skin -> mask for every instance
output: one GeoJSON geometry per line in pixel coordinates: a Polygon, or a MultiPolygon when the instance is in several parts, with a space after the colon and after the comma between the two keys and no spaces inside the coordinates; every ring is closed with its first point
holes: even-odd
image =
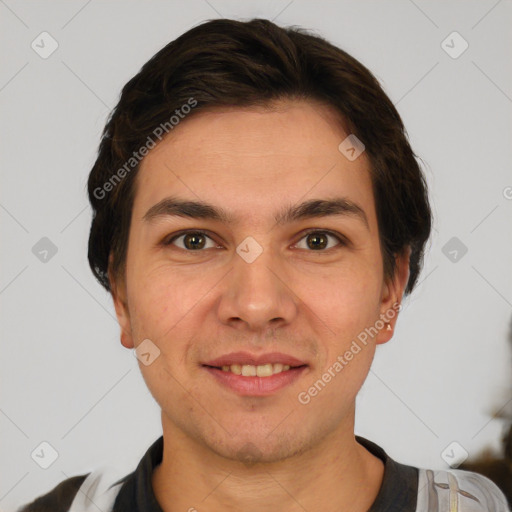
{"type": "MultiPolygon", "coordinates": [[[[143,159],[137,179],[124,275],[110,278],[123,346],[132,349],[148,338],[161,352],[149,366],[138,363],[146,383],[162,410],[164,450],[162,463],[154,471],[152,481],[155,494],[164,512],[201,510],[367,511],[381,487],[384,465],[356,441],[354,435],[355,399],[369,371],[377,344],[388,342],[394,331],[383,329],[305,406],[298,402],[298,393],[306,391],[349,347],[358,334],[401,301],[409,273],[409,250],[397,257],[397,271],[391,280],[384,277],[375,206],[366,154],[350,162],[337,148],[347,135],[331,108],[309,101],[286,100],[272,108],[223,108],[190,116],[143,159]],[[210,359],[241,350],[256,354],[282,351],[306,362],[308,367],[293,384],[266,397],[241,396],[218,383],[201,365],[210,359]],[[368,226],[355,215],[324,216],[276,226],[274,215],[284,207],[310,199],[327,199],[343,195],[365,210],[368,226]],[[165,215],[146,222],[144,215],[155,203],[168,196],[204,201],[226,210],[238,219],[235,224],[165,215]],[[346,245],[329,236],[327,248],[310,248],[304,229],[331,230],[349,239],[346,245]],[[184,229],[209,231],[202,250],[186,249],[184,236],[165,246],[175,233],[184,229]],[[248,235],[254,238],[264,250],[254,262],[248,264],[235,250],[248,235]]],[[[394,328],[397,315],[389,322],[394,328]]]]}

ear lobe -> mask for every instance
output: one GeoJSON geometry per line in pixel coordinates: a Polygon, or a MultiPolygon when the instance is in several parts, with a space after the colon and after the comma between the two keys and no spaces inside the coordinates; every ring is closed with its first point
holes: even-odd
{"type": "Polygon", "coordinates": [[[126,293],[125,276],[115,276],[112,270],[112,264],[113,256],[111,252],[109,258],[108,275],[111,293],[117,318],[121,331],[121,342],[123,346],[130,349],[135,347],[131,332],[131,325],[126,293]]]}
{"type": "Polygon", "coordinates": [[[375,339],[377,344],[384,344],[392,338],[396,323],[398,318],[398,314],[404,293],[406,287],[409,279],[410,271],[409,265],[410,263],[411,247],[407,246],[401,253],[396,255],[395,259],[396,263],[395,272],[392,278],[386,278],[383,288],[381,303],[381,317],[385,323],[384,328],[380,330],[375,339]]]}

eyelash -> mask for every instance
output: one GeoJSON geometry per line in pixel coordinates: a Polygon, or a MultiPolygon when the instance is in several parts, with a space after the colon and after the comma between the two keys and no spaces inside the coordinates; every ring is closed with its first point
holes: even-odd
{"type": "MultiPolygon", "coordinates": [[[[344,246],[348,244],[347,240],[341,235],[335,232],[329,230],[311,229],[304,232],[302,236],[297,243],[297,244],[309,235],[314,234],[324,234],[334,238],[340,243],[336,246],[328,249],[316,250],[310,250],[307,252],[328,252],[334,249],[344,246]]],[[[163,241],[163,246],[168,246],[173,245],[173,242],[182,237],[189,234],[198,234],[206,237],[215,242],[207,232],[202,230],[186,230],[174,235],[172,238],[163,241]]],[[[203,252],[207,249],[190,250],[177,247],[179,249],[185,252],[191,253],[196,252],[203,252]]]]}

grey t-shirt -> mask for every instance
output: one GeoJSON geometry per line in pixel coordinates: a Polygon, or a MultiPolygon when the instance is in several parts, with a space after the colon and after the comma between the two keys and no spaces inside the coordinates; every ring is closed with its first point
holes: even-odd
{"type": "MultiPolygon", "coordinates": [[[[396,462],[378,445],[357,435],[355,439],[369,451],[383,461],[385,466],[383,480],[378,495],[368,512],[510,512],[505,496],[491,480],[476,473],[460,470],[433,470],[414,467],[396,462]]],[[[70,478],[62,482],[50,492],[22,508],[17,512],[97,512],[98,508],[104,512],[163,512],[155,496],[152,486],[152,470],[161,463],[164,440],[162,436],[153,443],[140,461],[135,471],[121,478],[118,470],[110,467],[102,467],[90,473],[70,478]]]]}

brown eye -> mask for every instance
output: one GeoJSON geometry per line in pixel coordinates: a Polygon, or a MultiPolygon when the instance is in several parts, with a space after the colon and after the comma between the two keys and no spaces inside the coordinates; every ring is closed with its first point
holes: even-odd
{"type": "Polygon", "coordinates": [[[309,247],[313,249],[324,249],[328,244],[328,240],[325,234],[323,233],[318,233],[320,234],[313,233],[315,234],[310,234],[306,236],[308,247],[309,247]]]}
{"type": "MultiPolygon", "coordinates": [[[[322,231],[313,231],[308,233],[300,240],[306,240],[306,247],[298,247],[300,248],[304,248],[322,252],[329,244],[329,239],[334,239],[339,243],[334,245],[344,245],[344,242],[342,238],[334,234],[328,232],[322,231]]],[[[333,247],[331,246],[329,249],[333,247]]]]}
{"type": "Polygon", "coordinates": [[[196,234],[192,233],[194,234],[188,234],[184,235],[184,246],[188,249],[194,250],[201,249],[204,247],[205,243],[205,237],[201,234],[196,234]]]}
{"type": "Polygon", "coordinates": [[[208,248],[216,247],[216,245],[211,238],[204,233],[199,231],[192,232],[188,232],[174,237],[165,244],[168,245],[177,245],[181,248],[188,251],[198,251],[203,249],[208,248]],[[208,247],[206,245],[209,239],[211,241],[211,245],[208,247]],[[182,244],[181,246],[176,243],[180,238],[182,244]]]}

